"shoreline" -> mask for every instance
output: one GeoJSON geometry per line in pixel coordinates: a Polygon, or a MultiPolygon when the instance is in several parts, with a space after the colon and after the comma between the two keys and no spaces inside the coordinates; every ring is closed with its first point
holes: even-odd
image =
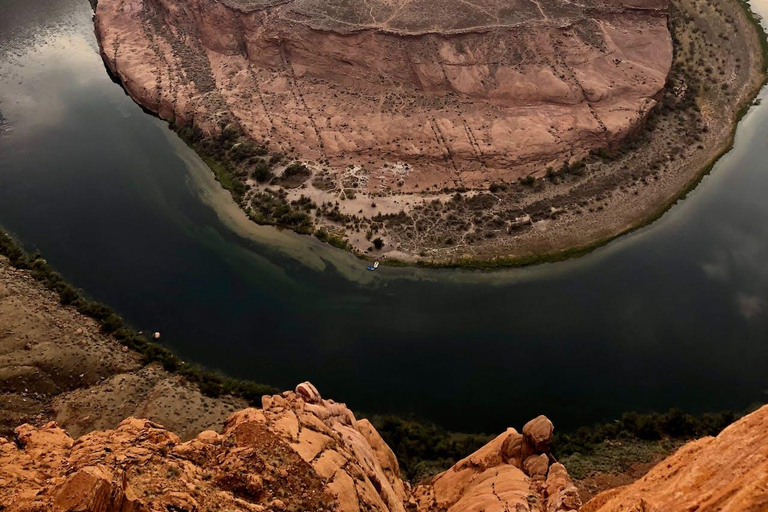
{"type": "MultiPolygon", "coordinates": [[[[428,257],[423,249],[419,254],[398,249],[392,250],[390,240],[393,236],[380,235],[385,239],[387,248],[383,251],[372,246],[365,250],[366,241],[352,242],[351,232],[319,221],[325,215],[335,215],[342,224],[357,217],[336,206],[336,210],[326,209],[324,202],[321,210],[309,197],[304,200],[303,187],[300,199],[297,189],[278,189],[278,195],[266,187],[262,188],[255,180],[243,180],[237,176],[243,171],[219,145],[224,143],[208,140],[213,136],[201,134],[194,124],[177,124],[175,117],[168,120],[169,128],[176,132],[188,146],[194,150],[212,172],[222,187],[229,191],[235,201],[251,220],[260,225],[274,226],[280,229],[290,229],[296,233],[315,237],[335,247],[350,253],[363,261],[380,260],[383,265],[395,267],[409,267],[444,269],[455,268],[475,270],[488,270],[531,266],[544,263],[552,263],[580,257],[608,244],[618,238],[648,226],[660,218],[679,201],[687,196],[714,167],[718,160],[730,151],[734,144],[736,131],[742,118],[747,114],[766,82],[765,70],[768,65],[768,47],[765,30],[748,3],[742,0],[733,0],[747,20],[746,25],[752,29],[745,40],[746,47],[753,46],[755,37],[761,50],[759,68],[762,78],[748,92],[740,95],[741,101],[734,105],[732,118],[727,124],[729,133],[714,146],[718,149],[692,171],[683,170],[673,177],[683,186],[671,186],[675,193],[663,200],[664,192],[645,193],[640,200],[649,206],[638,215],[632,210],[624,213],[624,218],[635,219],[616,223],[612,218],[602,221],[597,220],[597,227],[587,227],[589,221],[570,220],[545,229],[553,230],[543,235],[534,232],[534,219],[529,216],[523,227],[524,232],[519,240],[515,236],[503,242],[515,249],[511,255],[509,249],[490,247],[488,255],[479,254],[474,246],[467,246],[471,253],[452,258],[445,249],[428,257]],[[262,198],[263,211],[254,211],[253,202],[256,195],[262,198]],[[279,217],[270,216],[274,208],[287,210],[287,216],[279,217]],[[318,208],[318,221],[313,221],[310,208],[318,208]],[[582,226],[587,233],[580,237],[573,235],[582,226]],[[586,243],[579,243],[579,238],[586,239],[586,243]],[[290,219],[289,224],[281,219],[290,219]],[[506,256],[497,253],[508,252],[506,256]],[[552,246],[559,247],[551,251],[552,246]]],[[[560,175],[556,172],[544,188],[542,179],[536,180],[533,188],[546,189],[542,199],[536,199],[536,193],[532,191],[529,201],[542,202],[552,201],[550,187],[566,189],[564,194],[554,196],[555,201],[574,194],[578,186],[587,186],[594,177],[588,173],[586,178],[573,180],[568,175],[561,179],[568,183],[559,186],[560,175]]],[[[119,74],[112,72],[110,62],[102,49],[101,56],[110,75],[142,109],[151,113],[122,81],[119,74]]],[[[546,224],[559,221],[560,211],[551,215],[545,214],[535,219],[546,224]]],[[[235,147],[250,140],[244,133],[236,132],[228,140],[235,140],[235,147]]],[[[394,197],[420,199],[425,206],[432,198],[428,195],[422,196],[412,194],[394,197]]],[[[609,183],[608,196],[624,186],[620,183],[609,183]]],[[[468,191],[467,198],[488,195],[483,191],[468,191]]],[[[621,142],[622,147],[637,144],[634,136],[621,142]]],[[[743,84],[751,84],[760,78],[753,72],[743,84]]],[[[378,234],[378,228],[369,229],[367,237],[369,241],[378,234]]],[[[588,163],[587,167],[599,167],[600,161],[593,163],[588,163]]],[[[680,42],[675,43],[675,54],[679,51],[680,42]]],[[[384,225],[388,220],[382,220],[373,225],[384,225]]],[[[662,105],[658,105],[652,112],[658,112],[662,105]]],[[[594,179],[605,179],[607,176],[598,176],[594,179]]],[[[646,148],[651,154],[654,148],[646,148]]],[[[706,151],[700,143],[702,153],[706,151]]],[[[552,206],[551,211],[560,210],[552,206]]],[[[602,196],[602,188],[597,199],[602,196]]],[[[582,215],[577,206],[577,214],[582,215]]],[[[643,176],[642,181],[647,185],[643,176]]]]}
{"type": "MultiPolygon", "coordinates": [[[[192,123],[180,122],[173,116],[166,121],[188,146],[194,150],[249,218],[258,224],[291,230],[300,235],[314,236],[322,241],[352,254],[362,261],[378,260],[385,266],[448,269],[488,270],[529,266],[581,257],[623,236],[648,226],[660,218],[679,201],[687,196],[713,168],[717,161],[732,148],[739,123],[749,110],[765,84],[768,61],[768,47],[765,30],[748,3],[743,0],[731,0],[746,19],[747,33],[743,42],[747,49],[757,43],[761,50],[759,66],[750,61],[750,70],[759,69],[760,76],[752,72],[742,83],[738,103],[728,106],[730,120],[719,131],[723,138],[708,141],[706,147],[719,148],[693,169],[671,169],[673,184],[655,191],[644,190],[639,180],[629,185],[636,195],[643,189],[643,194],[637,199],[628,196],[627,201],[635,200],[634,210],[617,201],[618,214],[612,212],[607,199],[627,185],[621,171],[613,170],[613,174],[599,173],[606,157],[600,152],[570,166],[581,171],[569,171],[568,167],[527,183],[511,185],[509,198],[511,208],[524,211],[525,204],[536,206],[538,210],[521,221],[513,219],[508,236],[491,233],[490,242],[481,238],[479,245],[468,244],[459,256],[451,256],[452,247],[400,249],[399,236],[415,236],[400,226],[390,229],[386,227],[392,217],[404,216],[403,209],[395,216],[394,204],[389,206],[391,213],[360,219],[354,213],[363,202],[387,199],[365,195],[363,200],[354,201],[355,192],[351,191],[352,207],[342,201],[332,208],[330,202],[318,206],[312,198],[313,194],[323,200],[328,198],[319,189],[315,191],[314,182],[323,175],[316,169],[312,172],[300,160],[294,163],[300,171],[309,173],[310,178],[299,188],[283,188],[279,183],[276,191],[250,178],[242,178],[244,171],[240,160],[234,159],[226,147],[247,145],[250,150],[262,151],[242,130],[229,133],[224,128],[218,140],[202,132],[192,123]],[[605,211],[601,205],[584,217],[585,203],[597,203],[606,198],[605,211]],[[360,235],[368,222],[369,227],[364,241],[360,235]],[[570,200],[570,204],[561,208],[547,205],[561,204],[570,200]],[[597,188],[594,192],[580,191],[585,187],[597,188]],[[755,82],[748,92],[742,89],[755,82]],[[275,217],[274,211],[287,212],[275,217]],[[349,231],[353,224],[358,231],[349,231]]],[[[630,148],[630,157],[648,158],[658,149],[659,141],[639,141],[650,132],[647,120],[640,134],[625,139],[608,155],[611,159],[617,152],[626,161],[624,150],[628,147],[646,144],[646,148],[630,148]]],[[[434,200],[434,194],[416,194],[393,195],[404,203],[409,197],[414,203],[410,211],[430,209],[429,203],[441,202],[440,210],[450,212],[454,201],[442,199],[434,200]]],[[[123,82],[120,74],[112,71],[112,64],[102,48],[101,55],[108,73],[142,109],[162,119],[167,116],[152,112],[123,82]]],[[[465,194],[459,190],[456,194],[461,200],[484,199],[495,195],[482,190],[470,190],[465,194]]],[[[644,169],[642,161],[632,173],[639,171],[643,184],[647,186],[646,177],[659,181],[659,173],[644,169]]],[[[661,100],[649,115],[663,118],[661,100]]],[[[694,98],[694,105],[686,107],[695,117],[700,110],[694,98]]],[[[431,218],[405,215],[415,226],[417,218],[423,221],[431,218]]],[[[675,41],[675,60],[682,46],[673,33],[675,41]]],[[[350,189],[344,189],[341,199],[347,199],[350,189]]],[[[706,152],[705,145],[699,144],[701,154],[706,152]]],[[[671,94],[669,82],[663,92],[671,94]]],[[[686,160],[697,159],[694,151],[686,160]]],[[[674,22],[670,13],[670,31],[674,22]]],[[[677,138],[681,139],[686,135],[680,132],[677,138]]],[[[615,162],[609,159],[606,168],[615,162]]],[[[448,230],[449,241],[454,235],[448,230]]],[[[469,215],[478,215],[474,209],[469,215]]],[[[97,18],[97,35],[100,30],[97,18]]],[[[483,217],[487,211],[480,210],[483,217]]]]}
{"type": "Polygon", "coordinates": [[[577,246],[553,252],[508,258],[503,257],[492,259],[461,259],[457,261],[441,262],[434,262],[423,260],[409,261],[393,259],[382,260],[382,265],[400,267],[414,266],[421,268],[445,269],[492,270],[511,268],[520,268],[549,263],[555,263],[584,256],[618,239],[651,225],[662,217],[681,200],[685,199],[715,167],[720,159],[729,153],[734,147],[736,133],[742,120],[756,104],[755,101],[768,83],[768,30],[760,23],[761,18],[752,9],[748,0],[734,0],[742,9],[759,41],[762,64],[760,68],[763,76],[762,80],[738,106],[736,117],[732,120],[730,134],[722,149],[712,156],[707,163],[696,172],[679,192],[660,207],[649,214],[641,221],[618,233],[581,246],[577,246]]]}

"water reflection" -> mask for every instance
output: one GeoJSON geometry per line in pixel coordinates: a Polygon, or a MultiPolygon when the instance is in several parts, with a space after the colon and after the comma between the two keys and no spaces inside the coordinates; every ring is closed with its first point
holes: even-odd
{"type": "Polygon", "coordinates": [[[383,268],[371,274],[357,258],[306,237],[250,223],[195,155],[159,121],[143,113],[106,75],[93,38],[89,6],[86,0],[15,0],[3,6],[0,25],[0,105],[9,129],[0,139],[0,224],[16,233],[30,249],[40,249],[65,276],[97,299],[108,302],[140,328],[162,330],[168,343],[184,357],[238,375],[285,386],[310,378],[327,395],[345,399],[357,410],[414,412],[454,428],[493,431],[545,412],[561,427],[609,418],[625,410],[677,406],[694,411],[737,408],[765,400],[768,387],[768,269],[768,206],[763,191],[767,189],[768,109],[755,107],[740,127],[735,148],[685,201],[681,202],[656,223],[577,260],[531,268],[492,272],[383,268]]]}

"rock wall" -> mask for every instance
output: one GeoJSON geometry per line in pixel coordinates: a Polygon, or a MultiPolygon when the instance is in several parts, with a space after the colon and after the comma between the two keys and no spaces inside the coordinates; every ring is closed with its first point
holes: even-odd
{"type": "Polygon", "coordinates": [[[508,503],[539,503],[547,509],[531,505],[519,510],[552,511],[574,510],[575,490],[561,464],[550,465],[547,455],[553,427],[545,417],[538,418],[524,427],[522,435],[511,429],[431,482],[414,491],[402,480],[395,455],[367,420],[357,420],[346,405],[323,399],[311,383],[302,383],[292,392],[263,397],[263,409],[245,409],[230,415],[221,434],[206,430],[187,442],[152,421],[129,417],[114,430],[92,432],[74,440],[53,421],[39,428],[26,424],[16,428],[14,441],[0,438],[0,510],[17,512],[41,510],[95,512],[124,511],[202,511],[206,510],[253,511],[273,510],[358,512],[363,511],[395,512],[443,510],[448,507],[455,512],[478,510],[479,504],[493,504],[498,494],[508,503]]]}
{"type": "Polygon", "coordinates": [[[366,1],[369,10],[341,0],[269,2],[198,0],[100,0],[96,13],[96,29],[106,64],[138,102],[166,119],[194,123],[211,133],[219,129],[219,123],[236,121],[253,139],[300,158],[324,161],[331,170],[364,163],[369,170],[368,191],[378,191],[402,181],[401,191],[423,190],[428,186],[476,185],[502,179],[511,180],[532,173],[543,174],[547,166],[559,167],[565,159],[580,158],[590,149],[609,146],[635,130],[652,108],[671,67],[672,43],[667,26],[667,1],[653,0],[572,3],[560,0],[536,0],[460,2],[452,0],[366,1]],[[397,172],[406,163],[408,173],[397,172]]]}
{"type": "Polygon", "coordinates": [[[683,511],[710,512],[768,512],[768,406],[764,406],[724,429],[717,437],[707,437],[688,443],[653,468],[644,476],[630,485],[606,491],[593,498],[582,508],[580,512],[606,512],[629,511],[660,512],[683,511]]]}
{"type": "Polygon", "coordinates": [[[302,383],[294,391],[263,398],[263,409],[245,409],[230,415],[221,434],[206,430],[187,442],[152,421],[134,418],[126,419],[114,430],[92,432],[74,440],[53,422],[38,428],[26,423],[15,429],[14,440],[0,438],[0,510],[7,512],[57,511],[100,512],[290,511],[467,512],[634,512],[717,511],[762,512],[768,509],[768,406],[735,423],[716,437],[690,442],[632,485],[602,493],[582,507],[577,492],[563,465],[556,462],[549,451],[553,430],[552,423],[542,415],[524,426],[521,434],[511,428],[445,472],[413,489],[401,480],[396,457],[367,420],[357,420],[345,405],[324,399],[310,383],[302,383]]]}

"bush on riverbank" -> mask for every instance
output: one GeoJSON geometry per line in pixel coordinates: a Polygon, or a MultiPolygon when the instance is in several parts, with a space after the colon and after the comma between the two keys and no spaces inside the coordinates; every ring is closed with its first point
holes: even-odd
{"type": "MultiPolygon", "coordinates": [[[[575,479],[582,479],[597,471],[612,473],[626,471],[631,464],[638,462],[649,462],[659,455],[664,456],[685,442],[697,438],[716,435],[741,416],[729,411],[694,415],[685,413],[679,409],[672,409],[665,413],[645,413],[629,412],[614,421],[581,428],[572,432],[560,432],[556,429],[552,450],[555,457],[562,461],[575,479]]],[[[384,439],[398,457],[403,477],[412,482],[423,480],[447,469],[491,440],[493,435],[459,433],[447,431],[433,424],[391,416],[373,416],[369,418],[384,439]]]]}
{"type": "Polygon", "coordinates": [[[458,433],[447,431],[431,423],[425,423],[389,415],[375,415],[368,418],[398,458],[403,478],[415,482],[428,478],[448,468],[466,456],[477,450],[493,438],[489,435],[458,433]]]}
{"type": "MultiPolygon", "coordinates": [[[[648,460],[660,453],[671,450],[690,439],[716,434],[741,416],[729,411],[697,415],[687,414],[677,408],[664,413],[626,413],[615,421],[581,428],[573,432],[556,431],[553,446],[553,454],[564,462],[575,478],[581,478],[595,471],[621,471],[630,463],[648,460]]],[[[64,281],[39,254],[30,255],[23,251],[9,235],[0,230],[0,254],[6,256],[14,267],[29,271],[32,277],[59,295],[62,304],[76,308],[78,312],[99,321],[103,331],[112,335],[117,341],[142,354],[145,363],[160,363],[167,371],[179,374],[196,384],[205,395],[214,397],[227,394],[244,398],[258,406],[262,395],[277,393],[275,388],[250,381],[233,379],[182,361],[167,348],[142,336],[125,324],[122,318],[105,305],[86,298],[75,288],[64,281]]],[[[433,424],[391,416],[371,416],[371,421],[398,458],[404,479],[419,481],[446,469],[479,448],[491,439],[491,435],[450,432],[433,424]]]]}
{"type": "Polygon", "coordinates": [[[74,307],[78,312],[99,322],[103,332],[110,334],[120,343],[141,354],[145,364],[156,362],[162,365],[165,370],[185,377],[191,382],[198,385],[203,394],[213,397],[225,394],[241,397],[256,405],[260,405],[261,396],[278,392],[274,387],[249,381],[230,378],[207,370],[197,365],[188,364],[181,360],[167,348],[140,335],[125,323],[123,319],[106,305],[86,298],[75,288],[69,284],[37,253],[29,255],[5,232],[0,231],[0,254],[6,256],[15,268],[30,271],[31,276],[50,290],[57,293],[62,305],[74,307]]]}
{"type": "Polygon", "coordinates": [[[665,413],[645,413],[629,412],[622,415],[619,419],[612,422],[582,428],[570,433],[556,433],[553,445],[553,451],[556,456],[563,457],[574,453],[591,454],[597,446],[606,441],[629,439],[636,439],[646,441],[658,441],[664,439],[686,440],[706,436],[714,436],[740,417],[731,411],[693,415],[685,413],[679,409],[671,409],[665,413]]]}

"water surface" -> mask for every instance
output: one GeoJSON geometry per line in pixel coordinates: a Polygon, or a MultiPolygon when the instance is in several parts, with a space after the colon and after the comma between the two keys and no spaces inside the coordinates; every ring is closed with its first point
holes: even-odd
{"type": "MultiPolygon", "coordinates": [[[[87,0],[6,0],[0,8],[0,107],[5,131],[0,137],[0,224],[15,234],[29,250],[39,249],[62,274],[92,297],[108,303],[139,329],[161,330],[165,342],[186,359],[234,375],[285,387],[311,379],[325,395],[344,401],[357,411],[411,413],[454,429],[493,432],[544,412],[565,429],[611,418],[626,410],[657,410],[675,406],[693,412],[745,407],[768,399],[768,103],[753,109],[738,130],[736,146],[690,196],[652,225],[578,260],[492,273],[383,268],[370,274],[357,259],[306,237],[250,224],[201,161],[159,121],[141,111],[107,75],[97,51],[87,0]]],[[[754,7],[768,13],[768,0],[753,2],[754,7]]]]}

